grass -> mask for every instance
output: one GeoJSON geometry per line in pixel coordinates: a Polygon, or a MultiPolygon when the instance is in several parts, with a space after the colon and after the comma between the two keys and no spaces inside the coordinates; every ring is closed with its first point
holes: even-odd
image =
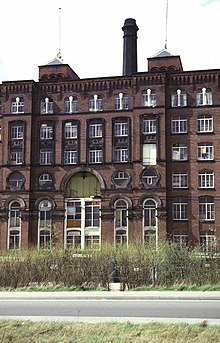
{"type": "Polygon", "coordinates": [[[100,324],[95,324],[46,322],[46,323],[41,322],[35,323],[28,321],[0,321],[0,343],[6,343],[10,342],[17,343],[45,343],[79,343],[131,343],[206,343],[212,342],[220,343],[220,326],[209,326],[205,324],[163,324],[157,323],[136,325],[138,324],[120,324],[116,323],[100,324]]]}
{"type": "Polygon", "coordinates": [[[220,291],[220,284],[214,285],[205,284],[200,286],[194,284],[190,285],[184,284],[174,284],[174,285],[167,287],[164,286],[152,287],[147,286],[149,287],[144,286],[131,289],[131,291],[220,291]]]}

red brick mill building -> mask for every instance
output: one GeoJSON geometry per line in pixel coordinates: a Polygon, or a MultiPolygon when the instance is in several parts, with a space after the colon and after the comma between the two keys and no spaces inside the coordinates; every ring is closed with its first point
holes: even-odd
{"type": "Polygon", "coordinates": [[[4,81],[0,86],[0,250],[42,246],[50,241],[54,230],[62,246],[84,248],[91,245],[99,245],[103,242],[122,243],[157,241],[167,238],[193,245],[200,244],[207,248],[219,239],[220,231],[220,70],[183,71],[180,56],[172,56],[166,49],[148,60],[145,72],[137,72],[137,34],[138,28],[134,19],[125,19],[124,27],[123,76],[82,79],[66,64],[58,58],[47,64],[39,67],[39,81],[4,81]]]}

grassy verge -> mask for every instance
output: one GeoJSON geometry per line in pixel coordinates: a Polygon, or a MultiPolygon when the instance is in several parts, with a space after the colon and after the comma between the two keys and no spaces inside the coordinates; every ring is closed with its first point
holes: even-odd
{"type": "Polygon", "coordinates": [[[199,286],[194,284],[193,285],[181,284],[177,284],[169,287],[162,287],[164,286],[158,287],[148,287],[142,286],[144,287],[137,287],[130,290],[132,291],[220,291],[220,284],[215,285],[211,285],[207,284],[199,286]]]}
{"type": "Polygon", "coordinates": [[[34,323],[27,321],[0,321],[0,342],[27,343],[33,342],[38,343],[57,343],[55,342],[64,343],[78,342],[83,343],[133,343],[189,343],[209,343],[211,342],[220,343],[220,326],[208,326],[203,324],[199,325],[179,324],[165,324],[155,323],[142,325],[130,324],[119,324],[115,323],[103,324],[64,323],[56,323],[52,322],[42,323],[43,322],[34,323]]]}

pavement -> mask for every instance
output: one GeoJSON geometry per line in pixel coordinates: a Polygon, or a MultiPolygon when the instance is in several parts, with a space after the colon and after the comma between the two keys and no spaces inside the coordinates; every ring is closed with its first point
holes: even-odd
{"type": "Polygon", "coordinates": [[[61,299],[84,300],[99,300],[103,299],[110,300],[167,300],[205,300],[220,300],[220,291],[121,291],[117,290],[105,291],[72,291],[65,292],[61,291],[57,292],[43,292],[9,291],[0,291],[0,300],[13,299],[37,299],[41,300],[52,299],[56,299],[63,300],[61,299]]]}

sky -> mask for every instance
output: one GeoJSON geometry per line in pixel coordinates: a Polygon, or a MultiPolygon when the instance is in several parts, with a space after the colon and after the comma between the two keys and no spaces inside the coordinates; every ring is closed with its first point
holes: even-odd
{"type": "MultiPolygon", "coordinates": [[[[166,8],[167,0],[38,0],[0,0],[0,30],[1,34],[0,63],[0,81],[33,80],[38,81],[38,66],[46,64],[56,57],[60,46],[63,58],[63,63],[67,63],[81,78],[89,78],[115,76],[122,75],[123,41],[123,34],[122,27],[126,18],[134,18],[139,28],[138,35],[138,72],[147,71],[147,58],[152,57],[164,48],[166,31],[166,8]],[[61,32],[61,40],[59,40],[59,32],[61,32]]],[[[174,55],[180,55],[184,70],[220,69],[220,46],[219,42],[220,30],[220,0],[169,0],[168,5],[167,38],[167,50],[174,55]]]]}

